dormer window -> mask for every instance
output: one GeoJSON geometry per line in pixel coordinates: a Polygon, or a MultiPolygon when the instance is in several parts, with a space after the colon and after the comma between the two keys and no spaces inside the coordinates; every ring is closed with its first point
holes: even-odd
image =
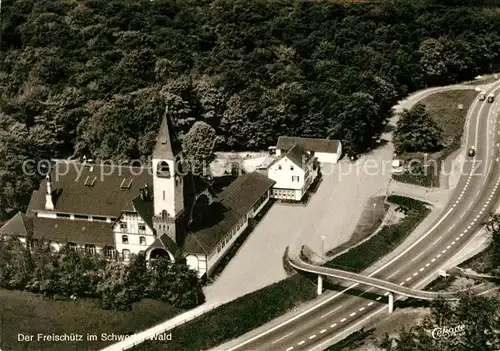
{"type": "Polygon", "coordinates": [[[170,168],[167,162],[166,161],[162,161],[158,163],[157,168],[157,176],[160,177],[170,178],[171,176],[170,168]]]}

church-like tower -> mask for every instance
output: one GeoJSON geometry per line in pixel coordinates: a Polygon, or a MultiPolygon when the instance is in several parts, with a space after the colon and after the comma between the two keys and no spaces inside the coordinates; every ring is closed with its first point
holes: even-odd
{"type": "Polygon", "coordinates": [[[181,143],[174,131],[172,123],[168,115],[168,109],[166,109],[161,124],[153,154],[152,161],[153,173],[154,211],[153,224],[158,237],[166,233],[174,242],[177,242],[176,226],[176,222],[182,214],[184,210],[183,175],[181,171],[182,155],[182,148],[181,143]]]}

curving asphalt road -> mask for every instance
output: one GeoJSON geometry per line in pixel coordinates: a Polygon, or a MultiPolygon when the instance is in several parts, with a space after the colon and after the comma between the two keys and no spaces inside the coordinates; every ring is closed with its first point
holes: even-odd
{"type": "MultiPolygon", "coordinates": [[[[371,277],[414,289],[422,288],[436,272],[471,240],[492,209],[500,193],[500,166],[499,157],[500,125],[497,116],[500,109],[500,98],[492,104],[476,99],[469,110],[466,131],[465,147],[476,146],[476,156],[465,163],[458,183],[441,217],[414,243],[390,261],[372,273],[371,277]]],[[[341,340],[387,308],[384,301],[389,292],[372,287],[356,293],[354,289],[365,288],[357,283],[337,294],[284,322],[257,335],[250,334],[224,345],[223,349],[228,351],[237,350],[321,350],[341,340]]],[[[496,82],[487,90],[487,94],[494,92],[497,96],[500,92],[500,83],[496,82]]],[[[450,89],[443,88],[434,92],[450,89]]]]}
{"type": "Polygon", "coordinates": [[[320,266],[316,266],[308,263],[300,259],[298,255],[290,255],[290,264],[296,269],[300,271],[336,278],[353,282],[364,285],[399,294],[408,297],[424,300],[433,300],[439,297],[449,300],[458,300],[460,294],[466,291],[482,292],[486,286],[476,286],[472,288],[459,291],[444,291],[438,292],[422,290],[403,286],[404,284],[393,283],[389,281],[347,271],[320,266]]]}

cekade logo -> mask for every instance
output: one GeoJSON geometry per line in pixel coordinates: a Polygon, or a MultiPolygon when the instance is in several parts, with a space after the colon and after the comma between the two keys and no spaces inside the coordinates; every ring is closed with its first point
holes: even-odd
{"type": "Polygon", "coordinates": [[[431,334],[434,339],[437,339],[442,338],[447,339],[455,336],[464,332],[466,328],[467,327],[463,324],[451,328],[446,326],[442,327],[439,327],[432,330],[431,334]]]}

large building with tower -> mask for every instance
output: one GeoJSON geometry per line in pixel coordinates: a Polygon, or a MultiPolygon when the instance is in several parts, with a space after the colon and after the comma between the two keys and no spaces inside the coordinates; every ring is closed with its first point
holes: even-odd
{"type": "Polygon", "coordinates": [[[19,212],[0,228],[0,234],[18,238],[25,243],[36,241],[48,242],[54,251],[65,245],[127,261],[131,254],[143,253],[148,260],[163,257],[173,260],[179,255],[184,256],[189,266],[197,271],[200,276],[211,274],[220,260],[242,232],[249,226],[249,222],[264,208],[270,197],[272,188],[275,182],[264,175],[256,172],[242,175],[216,196],[209,184],[186,169],[181,144],[166,113],[163,117],[152,157],[152,164],[148,167],[122,166],[100,163],[57,160],[38,188],[33,193],[26,213],[19,212]]]}

